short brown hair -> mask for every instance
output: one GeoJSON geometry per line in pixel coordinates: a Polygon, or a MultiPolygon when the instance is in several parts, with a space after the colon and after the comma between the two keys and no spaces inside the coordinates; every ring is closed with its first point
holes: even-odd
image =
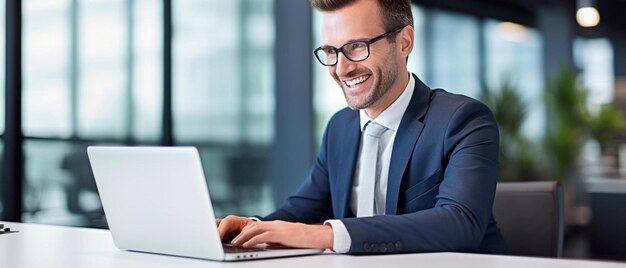
{"type": "MultiPolygon", "coordinates": [[[[394,30],[403,26],[410,25],[413,27],[413,19],[411,7],[411,0],[378,0],[378,3],[381,8],[381,16],[387,31],[394,30]]],[[[357,0],[311,0],[311,5],[315,8],[321,11],[334,11],[355,2],[357,0]]]]}

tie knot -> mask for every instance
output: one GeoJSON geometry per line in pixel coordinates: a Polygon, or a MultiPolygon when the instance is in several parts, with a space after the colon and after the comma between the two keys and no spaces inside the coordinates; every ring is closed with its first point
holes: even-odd
{"type": "Polygon", "coordinates": [[[373,121],[369,121],[366,125],[364,129],[364,134],[377,138],[379,138],[387,129],[387,128],[373,121]]]}

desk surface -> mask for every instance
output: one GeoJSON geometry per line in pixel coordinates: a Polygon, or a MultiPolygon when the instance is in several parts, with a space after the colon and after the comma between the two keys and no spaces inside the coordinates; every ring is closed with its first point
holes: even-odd
{"type": "Polygon", "coordinates": [[[619,194],[626,194],[626,179],[616,178],[591,177],[588,177],[585,181],[587,188],[588,193],[598,193],[619,194]]]}
{"type": "Polygon", "coordinates": [[[410,265],[424,267],[475,267],[486,268],[490,267],[521,268],[533,267],[602,268],[618,267],[626,268],[626,263],[567,260],[540,258],[518,257],[455,253],[433,253],[367,256],[353,256],[328,253],[320,255],[227,263],[197,259],[125,251],[115,248],[108,230],[91,229],[5,222],[5,226],[20,232],[0,235],[0,268],[45,267],[53,268],[60,267],[131,267],[135,268],[148,267],[280,267],[361,267],[405,267],[410,265]]]}

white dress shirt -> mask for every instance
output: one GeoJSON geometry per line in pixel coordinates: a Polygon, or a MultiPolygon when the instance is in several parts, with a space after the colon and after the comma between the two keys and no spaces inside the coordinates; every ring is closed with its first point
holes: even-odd
{"type": "MultiPolygon", "coordinates": [[[[410,102],[414,89],[415,81],[412,75],[409,73],[409,81],[403,93],[384,111],[376,118],[373,119],[368,117],[364,110],[360,110],[360,122],[361,132],[363,132],[365,125],[368,121],[372,120],[389,129],[381,135],[379,143],[381,149],[378,156],[379,161],[380,175],[375,185],[374,202],[374,215],[384,215],[386,202],[388,178],[389,169],[393,146],[396,134],[402,118],[410,102]]],[[[328,220],[323,224],[328,224],[332,226],[334,236],[333,251],[340,253],[345,253],[349,251],[351,244],[351,239],[345,225],[339,220],[328,220]]],[[[354,179],[350,201],[350,208],[353,214],[357,215],[358,193],[358,187],[360,178],[359,167],[361,160],[361,149],[363,137],[361,137],[358,160],[355,169],[354,179]]]]}

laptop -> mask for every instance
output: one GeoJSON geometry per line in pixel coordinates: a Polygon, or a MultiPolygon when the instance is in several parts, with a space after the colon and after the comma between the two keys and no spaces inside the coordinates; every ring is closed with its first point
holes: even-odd
{"type": "Polygon", "coordinates": [[[322,253],[322,249],[297,249],[285,248],[275,249],[260,245],[250,249],[236,248],[222,243],[219,236],[214,213],[199,154],[195,147],[108,147],[92,146],[87,149],[92,169],[113,240],[116,247],[126,250],[225,261],[232,261],[314,254],[322,253]]]}

